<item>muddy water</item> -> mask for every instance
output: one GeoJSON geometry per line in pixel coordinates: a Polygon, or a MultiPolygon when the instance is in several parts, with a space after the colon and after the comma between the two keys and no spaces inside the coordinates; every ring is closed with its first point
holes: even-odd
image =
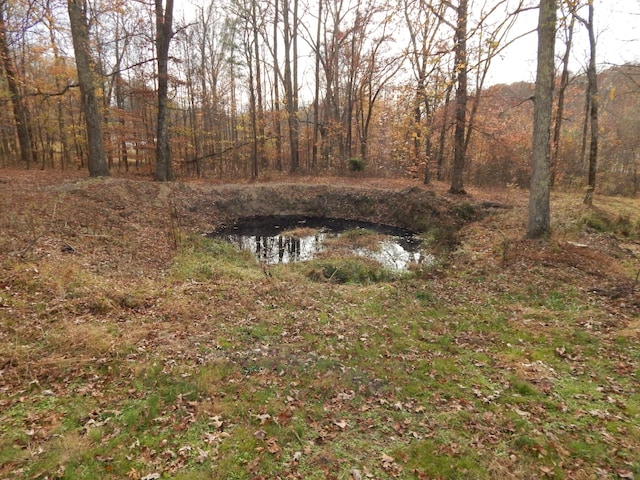
{"type": "Polygon", "coordinates": [[[432,263],[434,257],[422,250],[420,240],[414,232],[391,226],[351,220],[317,217],[266,216],[246,218],[223,230],[216,232],[216,236],[227,240],[242,249],[251,251],[259,261],[270,264],[297,262],[309,260],[324,250],[324,243],[329,239],[340,237],[346,230],[362,229],[383,235],[377,249],[372,249],[354,246],[350,249],[350,253],[374,259],[387,268],[396,271],[406,270],[412,264],[432,263]],[[295,235],[288,234],[294,229],[300,233],[295,235]]]}

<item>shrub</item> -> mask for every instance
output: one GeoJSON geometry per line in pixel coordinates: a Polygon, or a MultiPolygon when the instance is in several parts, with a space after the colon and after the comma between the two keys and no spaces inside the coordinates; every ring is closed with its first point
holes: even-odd
{"type": "Polygon", "coordinates": [[[348,161],[348,167],[349,171],[354,172],[360,172],[364,171],[365,167],[365,162],[360,158],[350,158],[348,161]]]}

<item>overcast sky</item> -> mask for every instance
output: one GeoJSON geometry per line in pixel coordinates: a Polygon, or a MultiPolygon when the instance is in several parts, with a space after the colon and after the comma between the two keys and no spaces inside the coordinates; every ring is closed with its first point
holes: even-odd
{"type": "MultiPolygon", "coordinates": [[[[640,62],[640,0],[595,0],[595,18],[597,37],[597,61],[599,68],[605,68],[609,65],[630,62],[640,62]]],[[[533,9],[519,14],[517,22],[512,31],[513,38],[520,36],[525,32],[534,31],[528,35],[519,39],[503,51],[501,56],[493,60],[487,84],[510,83],[520,81],[535,82],[537,35],[535,31],[538,18],[538,9],[533,9]]],[[[570,67],[573,73],[581,71],[588,62],[588,38],[585,28],[576,23],[573,52],[570,67]]],[[[185,10],[190,18],[195,10],[193,4],[204,4],[208,0],[187,0],[182,2],[177,2],[176,11],[179,17],[185,10]]],[[[479,8],[486,0],[470,0],[470,8],[479,8]]],[[[561,55],[564,51],[564,44],[559,40],[556,45],[556,56],[561,55]]],[[[537,0],[529,0],[528,4],[537,4],[537,0]]],[[[582,13],[586,17],[587,9],[583,8],[582,13]]],[[[519,0],[511,0],[514,5],[519,0]]]]}
{"type": "MultiPolygon", "coordinates": [[[[599,68],[605,68],[609,65],[630,62],[640,62],[640,0],[595,0],[595,20],[597,36],[596,55],[599,68]]],[[[518,81],[535,82],[537,39],[536,32],[518,40],[506,50],[503,56],[492,63],[490,83],[510,83],[518,81]]],[[[570,66],[573,72],[579,72],[588,63],[588,36],[583,26],[576,25],[573,53],[570,66]]],[[[536,28],[537,23],[537,10],[522,13],[514,33],[525,32],[536,28]]],[[[564,53],[564,45],[559,41],[556,45],[556,55],[564,53]]],[[[584,9],[584,15],[588,14],[584,9]]]]}

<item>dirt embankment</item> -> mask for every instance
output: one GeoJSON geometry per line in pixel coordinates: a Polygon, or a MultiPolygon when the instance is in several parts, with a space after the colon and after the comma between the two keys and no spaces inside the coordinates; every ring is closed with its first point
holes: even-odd
{"type": "MultiPolygon", "coordinates": [[[[466,219],[459,216],[459,209],[454,202],[438,195],[428,189],[416,186],[399,189],[363,186],[319,184],[289,184],[278,183],[254,185],[229,185],[204,189],[196,202],[184,206],[192,213],[197,212],[223,223],[232,223],[242,217],[277,215],[305,215],[313,217],[325,217],[358,220],[400,227],[422,232],[436,225],[453,227],[466,219]]],[[[474,209],[469,205],[469,213],[474,209]]]]}
{"type": "MultiPolygon", "coordinates": [[[[633,261],[640,250],[626,245],[622,248],[616,237],[584,229],[574,229],[572,233],[556,233],[550,242],[542,244],[525,240],[526,222],[526,191],[480,192],[465,196],[448,196],[445,185],[437,184],[427,187],[408,180],[316,178],[296,178],[278,182],[225,184],[199,181],[162,184],[145,179],[125,178],[88,179],[83,172],[33,172],[2,170],[0,174],[0,249],[6,258],[54,258],[73,253],[98,272],[126,276],[151,276],[160,274],[174,254],[181,237],[185,232],[205,234],[245,217],[267,215],[309,215],[368,221],[430,233],[446,247],[456,246],[449,260],[451,273],[462,267],[483,277],[491,272],[518,272],[519,281],[526,282],[533,269],[545,268],[544,281],[570,283],[635,310],[640,307],[637,279],[630,278],[625,262],[633,261]]],[[[567,230],[567,224],[586,213],[562,206],[553,214],[558,231],[567,230]]],[[[555,202],[566,202],[559,197],[555,202]]]]}
{"type": "Polygon", "coordinates": [[[0,175],[0,202],[2,209],[0,216],[0,248],[11,255],[55,255],[83,250],[104,261],[128,263],[142,267],[145,262],[156,266],[167,259],[180,231],[209,232],[244,217],[268,215],[307,215],[359,220],[401,227],[420,232],[436,228],[450,233],[443,238],[452,239],[451,233],[473,218],[478,210],[468,198],[459,199],[436,193],[433,189],[406,182],[393,181],[383,184],[378,181],[357,184],[351,180],[321,182],[317,180],[255,184],[216,184],[199,182],[162,184],[145,180],[125,178],[88,179],[79,175],[47,172],[2,171],[0,175]]]}

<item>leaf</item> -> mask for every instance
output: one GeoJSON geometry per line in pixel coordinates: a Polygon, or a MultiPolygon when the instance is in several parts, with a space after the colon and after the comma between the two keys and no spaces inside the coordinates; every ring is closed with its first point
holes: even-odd
{"type": "Polygon", "coordinates": [[[217,416],[210,417],[209,420],[209,425],[215,429],[221,429],[223,425],[223,421],[219,415],[215,415],[217,416]]]}
{"type": "Polygon", "coordinates": [[[531,413],[526,411],[521,410],[517,408],[514,408],[513,411],[519,415],[525,418],[527,418],[531,416],[531,413]]]}
{"type": "Polygon", "coordinates": [[[198,455],[195,459],[196,464],[197,463],[202,463],[208,459],[211,451],[209,450],[204,450],[198,447],[197,450],[198,451],[198,455]]]}
{"type": "Polygon", "coordinates": [[[159,473],[153,473],[146,475],[139,480],[156,480],[161,478],[161,474],[159,473]]]}
{"type": "Polygon", "coordinates": [[[553,473],[553,469],[550,467],[546,466],[542,466],[541,465],[540,470],[544,475],[549,476],[553,473]]]}
{"type": "Polygon", "coordinates": [[[254,416],[259,420],[261,426],[262,425],[266,424],[267,421],[271,419],[271,415],[266,413],[264,414],[258,414],[254,416]]]}
{"type": "Polygon", "coordinates": [[[383,463],[383,467],[386,463],[386,465],[390,465],[394,463],[395,463],[395,459],[392,457],[388,455],[383,453],[381,457],[381,462],[383,463]]]}
{"type": "Polygon", "coordinates": [[[267,436],[268,435],[267,432],[261,429],[259,430],[258,430],[253,434],[254,436],[255,437],[260,440],[264,440],[267,436]]]}
{"type": "Polygon", "coordinates": [[[334,423],[333,424],[337,426],[342,430],[346,429],[349,425],[348,424],[345,420],[336,420],[332,422],[334,423]]]}
{"type": "Polygon", "coordinates": [[[267,449],[268,452],[273,454],[277,457],[279,457],[282,450],[280,446],[278,444],[276,439],[272,437],[268,440],[267,441],[268,448],[267,449]]]}
{"type": "Polygon", "coordinates": [[[360,471],[358,469],[354,468],[352,470],[351,468],[350,474],[353,479],[354,480],[362,480],[362,475],[360,471]]]}

